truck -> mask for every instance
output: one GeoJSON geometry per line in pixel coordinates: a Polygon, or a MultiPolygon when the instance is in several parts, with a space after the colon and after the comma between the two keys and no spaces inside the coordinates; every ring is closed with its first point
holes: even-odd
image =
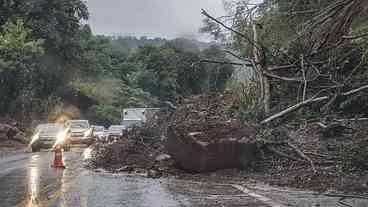
{"type": "Polygon", "coordinates": [[[148,119],[152,118],[156,113],[160,111],[160,108],[127,108],[123,110],[121,122],[121,126],[122,125],[128,128],[135,126],[141,126],[145,123],[146,123],[148,119]]]}

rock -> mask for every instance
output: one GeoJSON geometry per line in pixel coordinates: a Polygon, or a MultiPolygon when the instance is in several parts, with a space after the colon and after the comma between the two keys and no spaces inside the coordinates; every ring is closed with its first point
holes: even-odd
{"type": "Polygon", "coordinates": [[[0,124],[0,133],[8,134],[9,132],[12,128],[12,126],[5,124],[0,124]]]}
{"type": "Polygon", "coordinates": [[[257,145],[249,139],[237,139],[229,138],[219,139],[215,142],[211,142],[204,144],[200,141],[194,139],[190,136],[182,137],[169,128],[168,133],[169,137],[166,146],[169,153],[172,157],[181,167],[190,172],[209,172],[223,169],[238,168],[242,168],[246,166],[255,159],[256,149],[257,151],[257,145]]]}
{"type": "Polygon", "coordinates": [[[155,178],[156,179],[162,177],[162,173],[156,170],[152,169],[150,169],[149,171],[148,169],[147,176],[147,177],[151,178],[155,178]]]}
{"type": "Polygon", "coordinates": [[[12,136],[12,140],[14,140],[24,144],[28,144],[29,142],[29,141],[26,136],[23,132],[21,132],[17,133],[13,138],[12,136]]]}
{"type": "Polygon", "coordinates": [[[124,166],[120,168],[116,170],[114,171],[116,172],[131,172],[135,169],[131,166],[124,166]]]}
{"type": "Polygon", "coordinates": [[[0,141],[7,141],[8,139],[8,137],[6,133],[0,132],[0,141]]]}
{"type": "Polygon", "coordinates": [[[171,156],[167,154],[160,154],[162,155],[159,155],[154,159],[159,162],[165,161],[171,159],[171,156]]]}
{"type": "Polygon", "coordinates": [[[257,132],[256,127],[251,124],[232,119],[227,116],[227,109],[236,99],[237,95],[227,94],[210,94],[191,97],[190,99],[186,99],[178,106],[172,118],[173,122],[168,128],[167,133],[166,149],[175,162],[184,169],[190,172],[208,172],[225,169],[234,168],[241,168],[248,165],[255,157],[257,146],[253,141],[257,132]]]}
{"type": "Polygon", "coordinates": [[[22,132],[17,128],[7,124],[0,124],[0,140],[13,140],[18,141],[22,143],[27,143],[28,141],[28,139],[27,141],[23,132],[22,132]]]}

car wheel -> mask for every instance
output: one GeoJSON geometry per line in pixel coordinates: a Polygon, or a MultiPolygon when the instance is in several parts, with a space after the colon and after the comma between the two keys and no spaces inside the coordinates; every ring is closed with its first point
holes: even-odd
{"type": "Polygon", "coordinates": [[[70,146],[68,145],[66,146],[64,146],[64,151],[66,152],[70,151],[70,146]]]}
{"type": "Polygon", "coordinates": [[[32,152],[40,152],[40,147],[34,146],[31,147],[32,152]]]}

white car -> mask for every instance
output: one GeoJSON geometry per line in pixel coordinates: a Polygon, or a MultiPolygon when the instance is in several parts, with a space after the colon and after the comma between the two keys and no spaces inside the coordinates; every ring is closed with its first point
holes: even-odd
{"type": "Polygon", "coordinates": [[[106,130],[104,126],[98,126],[94,125],[92,126],[93,130],[93,137],[100,141],[104,140],[106,137],[106,130]]]}
{"type": "Polygon", "coordinates": [[[32,150],[32,152],[37,152],[41,150],[42,149],[50,149],[54,147],[56,144],[62,145],[60,146],[67,152],[70,148],[70,139],[69,141],[70,132],[68,129],[64,128],[64,126],[60,124],[55,124],[52,123],[48,124],[41,124],[37,126],[33,134],[32,139],[30,146],[32,150]]]}
{"type": "Polygon", "coordinates": [[[84,144],[91,145],[94,141],[93,134],[93,130],[90,126],[88,120],[69,120],[65,122],[65,127],[70,129],[70,139],[72,144],[84,144]]]}
{"type": "Polygon", "coordinates": [[[125,129],[126,131],[126,126],[122,125],[113,125],[111,126],[110,126],[107,132],[107,140],[118,139],[122,137],[124,133],[125,129]]]}

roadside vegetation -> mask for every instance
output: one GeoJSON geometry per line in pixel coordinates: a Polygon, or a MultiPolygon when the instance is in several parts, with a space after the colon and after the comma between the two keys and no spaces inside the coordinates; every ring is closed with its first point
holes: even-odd
{"type": "Polygon", "coordinates": [[[232,66],[223,66],[201,63],[202,57],[224,61],[225,57],[218,46],[191,40],[183,39],[167,40],[159,38],[150,39],[146,38],[97,36],[93,34],[89,26],[83,23],[89,18],[88,9],[84,2],[79,0],[53,1],[42,0],[29,2],[25,1],[6,1],[1,3],[0,8],[1,15],[0,22],[1,27],[0,34],[0,116],[15,118],[25,126],[29,126],[33,120],[47,120],[54,121],[64,113],[71,117],[83,116],[99,124],[108,125],[119,122],[122,108],[127,107],[155,107],[160,106],[166,101],[175,102],[178,97],[202,93],[210,91],[223,90],[233,71],[232,66]]]}

